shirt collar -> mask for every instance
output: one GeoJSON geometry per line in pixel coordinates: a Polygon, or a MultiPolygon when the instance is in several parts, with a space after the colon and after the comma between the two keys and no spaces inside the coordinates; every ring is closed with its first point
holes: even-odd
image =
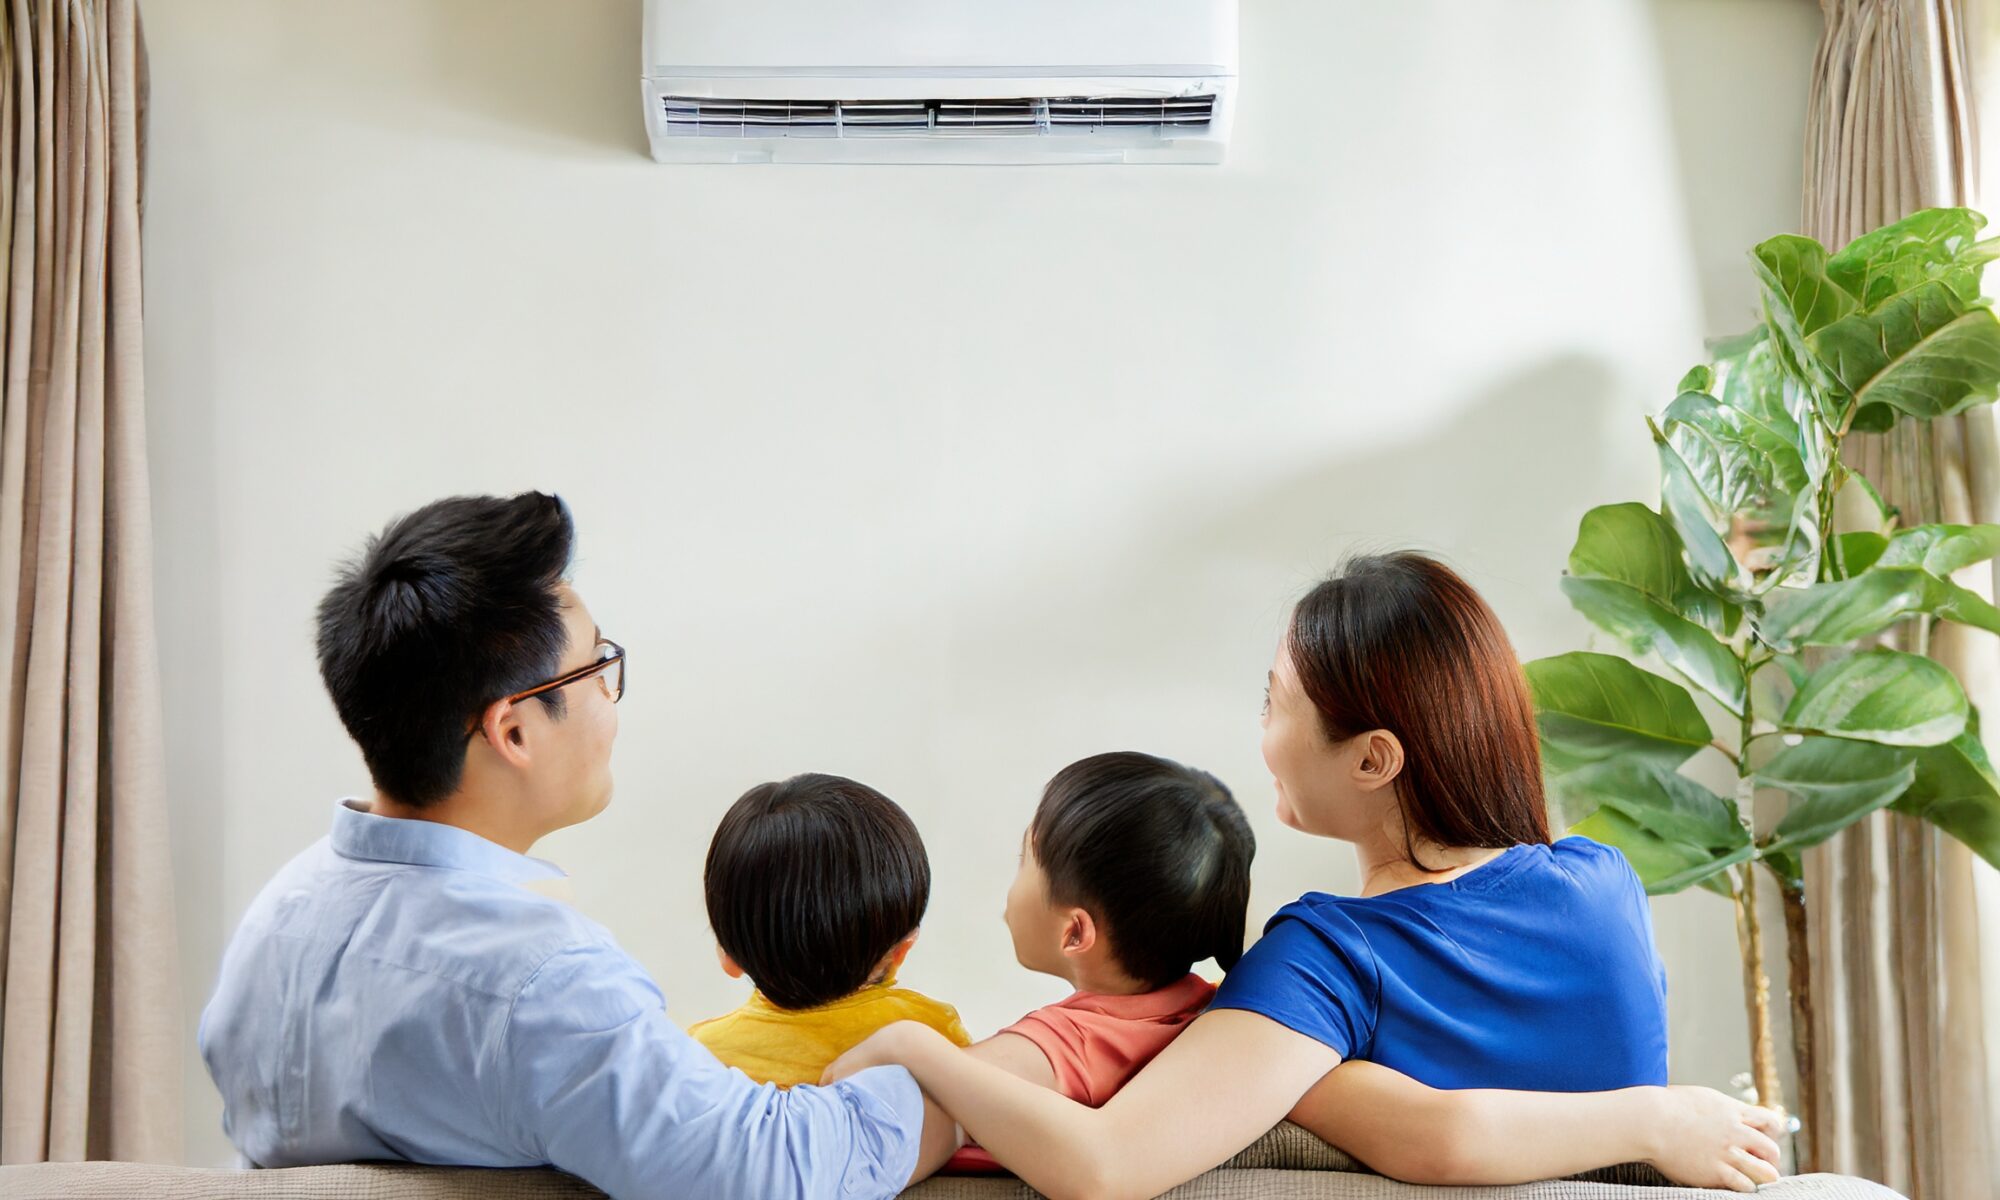
{"type": "Polygon", "coordinates": [[[519,885],[541,880],[566,878],[566,873],[549,861],[522,855],[467,830],[428,820],[383,817],[366,811],[365,802],[349,797],[336,803],[331,839],[333,849],[346,858],[463,870],[519,885]]]}

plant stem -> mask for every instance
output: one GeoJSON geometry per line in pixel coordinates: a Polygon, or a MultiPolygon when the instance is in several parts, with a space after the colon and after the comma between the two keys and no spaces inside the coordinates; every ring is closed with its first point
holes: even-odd
{"type": "Polygon", "coordinates": [[[1780,884],[1787,939],[1792,1046],[1798,1079],[1798,1100],[1804,1144],[1797,1169],[1807,1172],[1820,1172],[1818,1095],[1814,1067],[1814,1012],[1811,995],[1810,958],[1804,890],[1788,881],[1780,884]]]}
{"type": "MultiPolygon", "coordinates": [[[[1759,1104],[1776,1109],[1783,1107],[1777,1072],[1770,1013],[1770,985],[1764,962],[1760,920],[1757,908],[1756,862],[1752,861],[1740,867],[1740,886],[1734,889],[1750,1039],[1753,1077],[1759,1104]]],[[[1748,748],[1753,739],[1754,703],[1746,703],[1740,719],[1740,745],[1744,748],[1737,760],[1736,806],[1738,818],[1748,836],[1755,840],[1755,785],[1748,748]]],[[[1741,654],[1746,665],[1752,652],[1747,645],[1741,654]]]]}
{"type": "Polygon", "coordinates": [[[1782,1110],[1783,1101],[1777,1073],[1770,1014],[1770,982],[1764,966],[1760,921],[1757,911],[1757,892],[1755,863],[1746,863],[1741,868],[1741,884],[1736,897],[1739,942],[1743,965],[1745,994],[1751,1037],[1752,1075],[1759,1105],[1782,1110]]]}

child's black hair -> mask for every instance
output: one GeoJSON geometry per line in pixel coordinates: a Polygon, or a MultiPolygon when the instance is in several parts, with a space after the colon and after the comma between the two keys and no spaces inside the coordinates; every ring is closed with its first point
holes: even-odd
{"type": "Polygon", "coordinates": [[[1125,972],[1149,988],[1164,987],[1182,978],[1194,963],[1211,957],[1226,971],[1242,956],[1255,838],[1244,814],[1222,782],[1204,772],[1148,754],[1119,752],[1093,756],[1066,767],[1049,782],[1030,828],[1030,844],[1048,882],[1051,902],[1089,909],[1125,972]]]}
{"type": "Polygon", "coordinates": [[[850,779],[824,774],[804,774],[751,788],[725,814],[711,842],[704,874],[706,906],[718,943],[774,1006],[794,1010],[815,1007],[852,994],[867,984],[885,956],[920,925],[929,899],[930,870],[923,842],[908,815],[880,792],[850,779]]]}

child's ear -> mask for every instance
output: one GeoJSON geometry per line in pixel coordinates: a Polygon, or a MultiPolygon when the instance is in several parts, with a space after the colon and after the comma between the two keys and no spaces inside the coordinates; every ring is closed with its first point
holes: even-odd
{"type": "Polygon", "coordinates": [[[732,957],[718,945],[716,950],[717,957],[722,970],[730,979],[739,979],[744,977],[745,973],[732,957]]]}
{"type": "Polygon", "coordinates": [[[1063,925],[1061,951],[1066,955],[1077,955],[1087,953],[1094,947],[1097,937],[1094,919],[1088,911],[1081,908],[1071,908],[1063,925]]]}
{"type": "Polygon", "coordinates": [[[893,973],[900,968],[918,940],[920,930],[914,930],[903,939],[893,946],[883,960],[883,974],[893,973]]]}

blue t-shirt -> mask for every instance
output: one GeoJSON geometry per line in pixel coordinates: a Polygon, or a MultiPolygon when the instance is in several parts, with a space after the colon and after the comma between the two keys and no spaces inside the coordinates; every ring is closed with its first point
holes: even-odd
{"type": "Polygon", "coordinates": [[[1346,1058],[1374,1061],[1438,1088],[1500,1088],[1545,1091],[1595,1091],[1668,1081],[1664,970],[1656,954],[1644,888],[1620,852],[1580,836],[1547,845],[1521,844],[1448,883],[1416,885],[1365,899],[1310,893],[1279,911],[1222,985],[1210,1008],[1253,1011],[1325,1044],[1346,1058]]]}

